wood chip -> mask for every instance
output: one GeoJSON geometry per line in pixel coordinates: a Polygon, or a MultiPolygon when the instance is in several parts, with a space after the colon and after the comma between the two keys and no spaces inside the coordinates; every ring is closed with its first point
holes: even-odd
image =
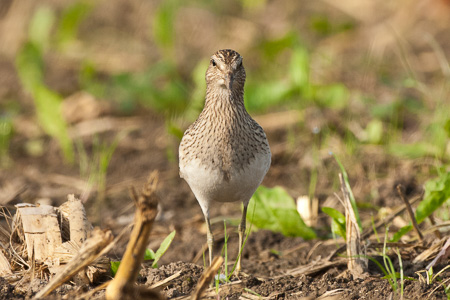
{"type": "Polygon", "coordinates": [[[22,205],[15,205],[18,209],[17,214],[21,222],[25,238],[27,248],[28,258],[31,258],[33,254],[36,262],[40,263],[44,262],[47,258],[52,256],[55,248],[59,247],[62,243],[61,235],[55,208],[49,205],[36,206],[22,205]]]}

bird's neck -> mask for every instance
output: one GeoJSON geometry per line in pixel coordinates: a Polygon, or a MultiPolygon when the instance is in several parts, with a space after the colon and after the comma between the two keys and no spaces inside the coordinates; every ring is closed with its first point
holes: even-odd
{"type": "Polygon", "coordinates": [[[232,111],[236,111],[245,110],[244,101],[243,95],[244,93],[243,89],[236,89],[230,90],[222,88],[211,88],[207,87],[205,103],[205,108],[213,109],[219,112],[221,111],[228,110],[230,107],[232,111]]]}

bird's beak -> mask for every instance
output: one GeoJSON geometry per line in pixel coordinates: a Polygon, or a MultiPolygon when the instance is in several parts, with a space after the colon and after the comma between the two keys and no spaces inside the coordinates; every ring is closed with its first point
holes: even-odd
{"type": "Polygon", "coordinates": [[[234,79],[234,75],[233,72],[228,72],[225,76],[225,85],[227,88],[231,90],[232,88],[233,83],[234,79]]]}

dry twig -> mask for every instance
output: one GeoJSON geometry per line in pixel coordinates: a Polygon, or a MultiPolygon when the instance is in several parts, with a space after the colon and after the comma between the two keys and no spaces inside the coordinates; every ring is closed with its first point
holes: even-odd
{"type": "Polygon", "coordinates": [[[367,271],[368,262],[362,249],[361,236],[360,230],[350,199],[349,192],[346,186],[342,173],[339,174],[341,186],[341,190],[343,194],[344,198],[344,204],[346,220],[346,232],[347,250],[348,268],[354,276],[361,277],[363,273],[367,271]]]}
{"type": "Polygon", "coordinates": [[[131,236],[121,263],[114,279],[108,286],[106,290],[106,299],[158,299],[163,299],[162,295],[155,291],[144,288],[136,288],[135,284],[138,274],[140,266],[144,256],[152,226],[157,214],[157,210],[158,200],[156,194],[156,190],[158,179],[158,172],[153,172],[150,176],[147,183],[139,196],[134,188],[130,190],[137,208],[135,219],[135,224],[131,236]]]}
{"type": "Polygon", "coordinates": [[[420,230],[419,231],[418,225],[416,220],[412,209],[410,204],[405,197],[405,196],[402,189],[402,185],[400,183],[396,188],[399,195],[401,199],[405,204],[407,211],[413,225],[413,227],[417,234],[420,241],[423,241],[423,235],[420,230]]]}
{"type": "Polygon", "coordinates": [[[217,273],[217,272],[219,268],[222,264],[224,259],[220,256],[214,258],[211,264],[207,270],[203,273],[191,297],[191,300],[197,300],[201,298],[202,294],[217,273]]]}

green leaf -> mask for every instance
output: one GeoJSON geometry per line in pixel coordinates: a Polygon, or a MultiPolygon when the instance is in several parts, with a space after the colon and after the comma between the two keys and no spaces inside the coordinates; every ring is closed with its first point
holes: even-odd
{"type": "Polygon", "coordinates": [[[257,8],[261,8],[265,6],[267,0],[240,0],[242,4],[243,7],[249,9],[249,10],[253,10],[257,8]]]}
{"type": "Polygon", "coordinates": [[[448,138],[450,138],[450,119],[448,119],[445,123],[444,125],[444,129],[446,133],[448,138]]]}
{"type": "Polygon", "coordinates": [[[412,225],[407,225],[399,229],[389,241],[390,242],[398,242],[401,238],[402,237],[410,231],[413,229],[412,225]]]}
{"type": "Polygon", "coordinates": [[[171,53],[173,49],[175,33],[174,28],[174,23],[176,12],[178,6],[176,0],[169,0],[161,2],[158,8],[153,19],[153,34],[156,44],[164,50],[164,53],[169,54],[171,53]]]}
{"type": "Polygon", "coordinates": [[[167,132],[171,135],[175,136],[180,142],[182,138],[184,133],[182,129],[173,122],[172,121],[168,121],[167,123],[166,121],[166,126],[167,132]]]}
{"type": "Polygon", "coordinates": [[[61,96],[47,88],[43,82],[43,67],[42,54],[38,46],[31,42],[27,42],[23,47],[19,53],[16,62],[16,66],[20,80],[23,86],[33,97],[38,119],[41,126],[47,134],[57,139],[63,152],[65,159],[69,162],[73,162],[74,156],[74,152],[72,142],[68,134],[67,125],[61,114],[60,108],[62,100],[61,96]]]}
{"type": "Polygon", "coordinates": [[[262,229],[268,229],[276,232],[280,232],[284,235],[293,237],[297,235],[306,239],[311,239],[316,237],[314,230],[307,226],[304,222],[296,209],[294,201],[290,195],[281,187],[269,188],[262,186],[260,186],[252,197],[251,201],[255,202],[255,205],[250,205],[247,214],[247,219],[255,226],[262,229]]]}
{"type": "Polygon", "coordinates": [[[43,65],[42,52],[36,44],[31,42],[26,42],[18,54],[16,60],[16,68],[22,85],[28,93],[32,93],[37,85],[42,85],[43,79],[43,65]]]}
{"type": "Polygon", "coordinates": [[[153,260],[157,257],[156,256],[154,251],[150,249],[146,249],[144,256],[144,260],[153,260]]]}
{"type": "Polygon", "coordinates": [[[12,118],[11,118],[6,115],[7,116],[1,116],[0,114],[0,169],[6,167],[10,164],[9,153],[9,151],[10,141],[13,135],[13,125],[12,118]]]}
{"type": "Polygon", "coordinates": [[[164,253],[166,252],[174,238],[176,233],[176,231],[174,230],[167,236],[161,244],[158,250],[156,251],[154,261],[152,265],[153,269],[157,267],[157,263],[164,253]]]}
{"type": "Polygon", "coordinates": [[[57,32],[56,34],[57,40],[60,46],[63,46],[69,42],[75,40],[77,35],[79,26],[82,20],[85,19],[88,14],[91,10],[93,6],[86,1],[79,1],[64,10],[60,19],[57,32]]]}
{"type": "Polygon", "coordinates": [[[287,99],[287,95],[291,90],[291,85],[286,82],[282,81],[268,81],[263,83],[259,82],[250,82],[246,87],[246,92],[244,95],[244,102],[248,110],[262,110],[271,106],[274,106],[283,102],[287,99]]]}
{"type": "Polygon", "coordinates": [[[429,180],[425,184],[425,191],[424,198],[419,204],[416,210],[416,219],[419,224],[421,222],[430,215],[444,203],[450,199],[450,172],[446,172],[444,171],[438,178],[429,180]]]}
{"type": "Polygon", "coordinates": [[[298,34],[293,31],[291,31],[281,38],[264,41],[260,48],[262,49],[263,53],[267,59],[272,60],[276,58],[283,50],[288,49],[292,49],[292,48],[296,43],[298,39],[298,34]]]}
{"type": "Polygon", "coordinates": [[[335,209],[328,207],[322,207],[322,211],[326,214],[332,218],[332,230],[340,236],[346,239],[346,223],[345,216],[339,211],[335,209]]]}
{"type": "Polygon", "coordinates": [[[68,134],[67,125],[60,112],[60,107],[62,99],[59,95],[42,85],[38,85],[32,93],[34,98],[37,116],[40,124],[47,134],[57,139],[63,152],[65,159],[69,162],[73,162],[74,158],[74,151],[72,142],[68,134]]]}
{"type": "Polygon", "coordinates": [[[336,83],[329,85],[325,86],[321,86],[316,89],[316,94],[315,96],[317,101],[321,106],[333,109],[342,109],[348,106],[349,98],[349,92],[346,86],[340,83],[336,83]]]}
{"type": "Polygon", "coordinates": [[[378,144],[382,141],[383,135],[383,124],[380,120],[376,119],[372,119],[367,125],[365,132],[367,136],[367,137],[366,141],[372,144],[378,144]]]}
{"type": "Polygon", "coordinates": [[[388,275],[386,275],[380,278],[385,279],[400,278],[401,274],[402,273],[396,272],[393,273],[388,275]]]}
{"type": "Polygon", "coordinates": [[[54,11],[50,7],[46,6],[41,6],[37,8],[37,9],[32,18],[30,22],[29,29],[29,40],[41,50],[44,50],[48,45],[51,31],[55,18],[54,11]]]}
{"type": "Polygon", "coordinates": [[[415,143],[408,144],[402,143],[392,143],[388,145],[388,152],[396,156],[414,159],[428,156],[433,157],[440,157],[442,154],[442,150],[438,146],[431,143],[425,142],[419,142],[415,143]]]}
{"type": "Polygon", "coordinates": [[[100,77],[98,74],[94,63],[88,61],[84,61],[79,73],[79,78],[78,80],[80,85],[80,89],[84,90],[95,96],[97,98],[108,98],[105,95],[107,87],[105,83],[98,78],[100,77]]]}
{"type": "Polygon", "coordinates": [[[306,90],[309,86],[310,68],[310,61],[308,51],[304,48],[296,47],[292,54],[290,65],[290,76],[292,81],[296,86],[302,90],[306,90]]]}
{"type": "Polygon", "coordinates": [[[187,120],[195,120],[198,116],[202,109],[204,104],[206,91],[205,72],[207,69],[209,64],[209,60],[202,60],[196,65],[191,74],[191,77],[193,81],[194,87],[191,93],[190,98],[190,102],[188,108],[184,114],[187,120]]]}
{"type": "Polygon", "coordinates": [[[115,276],[119,268],[121,262],[119,261],[112,261],[110,262],[111,268],[111,272],[113,277],[115,276]]]}

